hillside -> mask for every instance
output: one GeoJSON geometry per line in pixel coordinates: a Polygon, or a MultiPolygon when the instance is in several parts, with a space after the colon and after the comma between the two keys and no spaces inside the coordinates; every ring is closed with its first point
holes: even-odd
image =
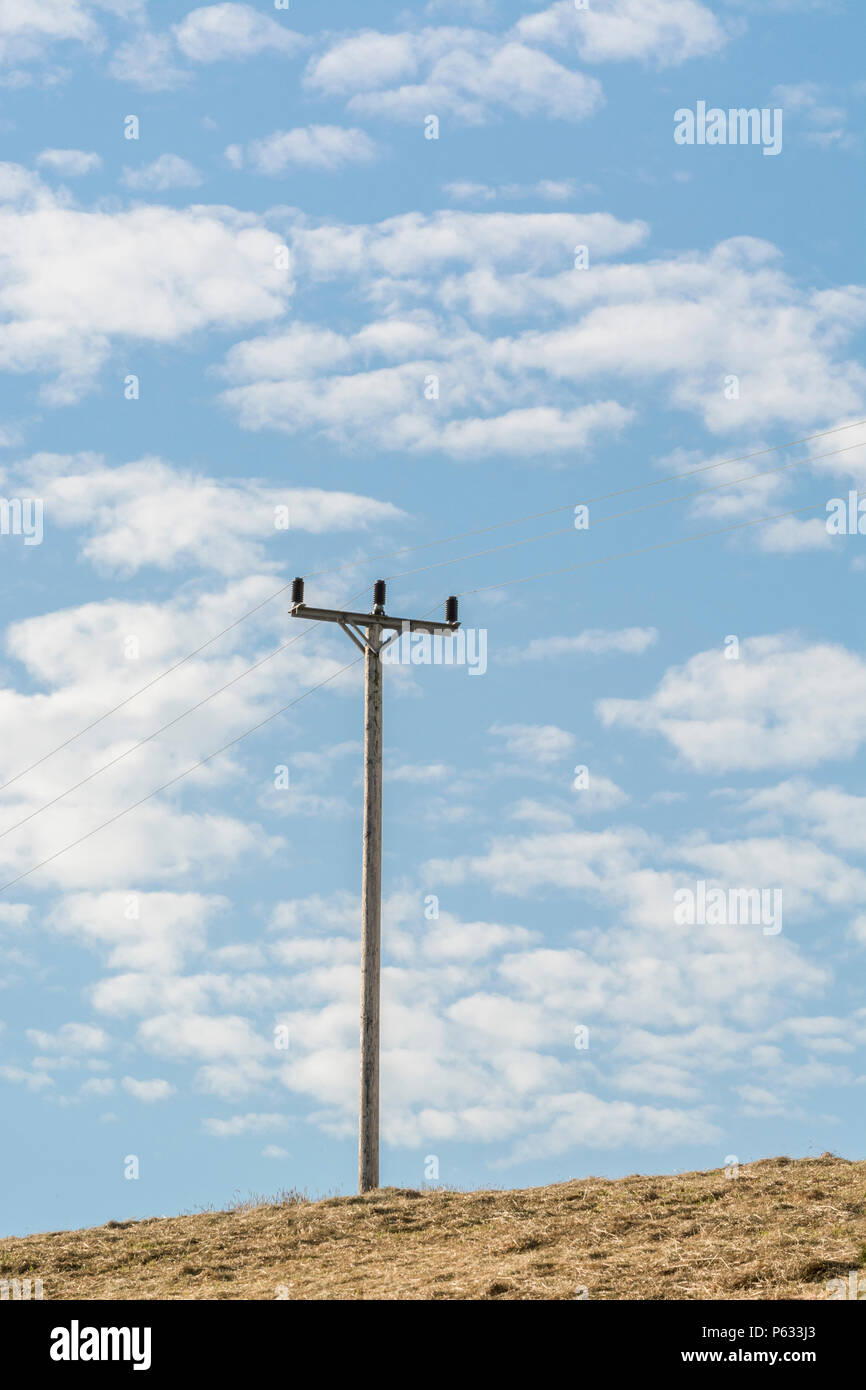
{"type": "Polygon", "coordinates": [[[574,1299],[582,1285],[591,1299],[826,1299],[826,1281],[866,1264],[866,1164],[825,1155],[811,1160],[768,1159],[742,1167],[736,1180],[717,1170],[660,1177],[590,1178],[529,1190],[463,1192],[388,1188],[369,1195],[311,1201],[290,1197],[278,1204],[243,1203],[231,1210],[128,1222],[111,1221],[96,1229],[0,1239],[0,1279],[42,1277],[45,1299],[103,1299],[574,1299]]]}

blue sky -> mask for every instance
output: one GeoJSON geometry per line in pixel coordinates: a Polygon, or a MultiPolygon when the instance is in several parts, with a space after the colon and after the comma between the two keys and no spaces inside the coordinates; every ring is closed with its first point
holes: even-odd
{"type": "Polygon", "coordinates": [[[219,1204],[235,1192],[355,1188],[362,688],[352,646],[334,630],[300,632],[279,589],[302,573],[309,603],[340,604],[386,575],[392,611],[419,614],[460,592],[463,625],[486,634],[486,668],[392,665],[386,671],[382,1181],[523,1187],[584,1175],[715,1167],[781,1152],[862,1154],[866,844],[862,718],[866,671],[858,606],[866,538],[828,532],[825,503],[865,485],[862,256],[862,19],[854,3],[667,0],[399,5],[321,5],[0,2],[0,381],[3,499],[40,501],[43,538],[2,534],[2,872],[0,1074],[6,1123],[0,1233],[53,1229],[219,1204]],[[675,113],[698,106],[781,110],[783,146],[675,144],[675,113]],[[729,891],[781,890],[781,931],[753,922],[674,922],[674,895],[699,883],[729,891]],[[148,795],[326,679],[329,683],[157,797],[148,795]],[[589,527],[574,528],[571,507],[590,497],[589,527]],[[690,482],[660,481],[711,464],[690,482]]]}

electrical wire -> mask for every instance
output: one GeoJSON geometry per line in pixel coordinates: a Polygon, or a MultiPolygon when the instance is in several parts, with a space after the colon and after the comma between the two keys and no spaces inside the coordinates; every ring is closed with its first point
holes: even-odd
{"type": "MultiPolygon", "coordinates": [[[[262,658],[191,707],[181,712],[166,723],[71,786],[21,819],[0,832],[0,839],[13,832],[97,777],[196,711],[254,671],[273,659],[323,623],[319,621],[313,623],[296,636],[262,658]]],[[[351,603],[368,590],[369,586],[351,596],[345,603],[351,603]]]]}
{"type": "MultiPolygon", "coordinates": [[[[238,744],[364,660],[363,655],[354,659],[247,730],[160,786],[152,790],[130,806],[125,808],[64,847],[0,886],[0,893],[4,892],[109,826],[115,823],[156,796],[167,790],[220,755],[238,744]]],[[[440,605],[437,601],[422,617],[427,617],[440,605]]],[[[316,622],[313,626],[321,626],[322,622],[316,622]]]]}
{"type": "MultiPolygon", "coordinates": [[[[469,530],[447,537],[420,543],[307,574],[304,579],[315,578],[429,548],[480,535],[573,509],[574,505],[589,505],[682,479],[808,442],[866,424],[864,419],[775,446],[770,446],[744,455],[707,464],[688,470],[602,494],[493,524],[485,527],[469,530]]],[[[816,455],[800,462],[809,462],[829,455],[816,455]]]]}
{"type": "MultiPolygon", "coordinates": [[[[592,526],[669,505],[673,503],[698,497],[762,477],[770,476],[813,459],[793,461],[774,469],[766,470],[707,488],[695,490],[621,512],[593,519],[592,526]]],[[[517,548],[523,545],[573,532],[574,526],[567,526],[472,553],[454,557],[410,570],[386,576],[388,580],[409,577],[463,561],[479,558],[505,550],[517,548]]],[[[864,447],[866,440],[836,451],[832,451],[833,455],[864,447]]],[[[828,454],[820,457],[832,456],[828,454]]]]}
{"type": "MultiPolygon", "coordinates": [[[[291,588],[290,581],[232,622],[78,731],[0,784],[0,790],[5,790],[152,688],[291,588]]],[[[467,538],[569,510],[581,503],[568,503],[557,507],[496,523],[435,540],[425,542],[310,573],[305,578],[315,578],[467,538]]],[[[788,448],[866,424],[866,420],[860,420],[784,443],[661,478],[585,499],[582,505],[588,505],[692,476],[696,474],[788,448]]],[[[825,455],[820,455],[800,462],[812,461],[825,455]]],[[[417,569],[406,574],[423,572],[417,569]]]]}
{"type": "MultiPolygon", "coordinates": [[[[362,661],[365,657],[359,656],[255,725],[121,811],[46,858],[0,886],[0,894],[141,806],[154,797],[167,790],[224,752],[235,746],[362,661]]],[[[821,500],[804,506],[661,543],[520,577],[461,591],[456,597],[464,597],[598,565],[618,559],[624,559],[673,547],[697,540],[707,539],[767,522],[781,519],[827,505],[821,500]]],[[[440,606],[438,602],[428,611],[427,616],[440,606]]]]}
{"type": "Polygon", "coordinates": [[[462,597],[527,582],[539,578],[570,572],[579,569],[669,548],[697,540],[705,539],[771,521],[780,519],[825,506],[827,502],[823,500],[783,512],[757,518],[689,536],[676,538],[668,541],[590,560],[563,567],[535,573],[530,575],[461,591],[456,597],[462,597]]]}
{"type": "Polygon", "coordinates": [[[243,733],[153,790],[132,804],[44,859],[0,886],[0,893],[4,892],[74,848],[83,843],[97,833],[115,823],[156,796],[167,790],[220,755],[238,744],[280,716],[363,660],[363,657],[358,657],[300,695],[243,733]]]}

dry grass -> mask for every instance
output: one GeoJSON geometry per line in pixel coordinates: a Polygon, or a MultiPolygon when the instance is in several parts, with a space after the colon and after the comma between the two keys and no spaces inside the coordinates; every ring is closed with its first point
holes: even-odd
{"type": "Polygon", "coordinates": [[[528,1190],[465,1192],[387,1188],[366,1196],[309,1201],[292,1193],[271,1204],[254,1198],[227,1211],[109,1224],[95,1229],[0,1240],[0,1279],[42,1277],[45,1298],[56,1299],[506,1299],[574,1299],[581,1285],[593,1300],[818,1299],[827,1297],[825,1281],[866,1264],[866,1164],[826,1155],[812,1160],[767,1159],[742,1168],[736,1181],[720,1170],[661,1177],[591,1178],[528,1190]]]}

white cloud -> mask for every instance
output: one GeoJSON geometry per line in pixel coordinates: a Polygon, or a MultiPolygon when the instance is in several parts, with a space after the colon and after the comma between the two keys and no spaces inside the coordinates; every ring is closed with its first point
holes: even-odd
{"type": "MultiPolygon", "coordinates": [[[[404,213],[373,224],[345,224],[296,218],[290,229],[293,248],[305,276],[315,281],[356,277],[371,298],[382,284],[393,294],[402,289],[401,303],[413,303],[420,276],[422,289],[430,278],[445,292],[444,277],[473,269],[484,269],[530,277],[531,290],[521,308],[521,313],[536,293],[532,273],[567,270],[569,283],[586,288],[586,277],[573,274],[573,248],[576,242],[590,244],[597,258],[605,259],[638,247],[648,238],[650,227],[641,220],[624,221],[604,212],[477,213],[447,209],[427,214],[416,212],[404,213]]],[[[641,282],[644,272],[634,272],[631,277],[641,282]]]]}
{"type": "Polygon", "coordinates": [[[124,167],[122,182],[131,189],[138,190],[163,191],[168,189],[199,186],[203,182],[201,172],[188,161],[174,154],[164,153],[150,163],[139,168],[124,167]]]}
{"type": "Polygon", "coordinates": [[[847,130],[847,114],[844,108],[837,105],[828,105],[822,94],[823,89],[815,82],[805,81],[798,84],[778,84],[771,93],[771,101],[782,108],[787,123],[790,112],[794,119],[795,128],[799,125],[805,127],[804,137],[807,142],[823,147],[851,148],[858,142],[847,130]]]}
{"type": "Polygon", "coordinates": [[[499,659],[506,664],[552,659],[560,656],[579,655],[595,655],[613,653],[642,654],[657,641],[658,633],[656,628],[633,628],[617,630],[588,629],[572,636],[559,636],[531,639],[525,647],[508,648],[502,652],[499,659]]]}
{"type": "Polygon", "coordinates": [[[247,1134],[264,1132],[285,1126],[287,1122],[285,1115],[275,1113],[251,1113],[233,1116],[229,1119],[207,1118],[202,1121],[202,1127],[207,1133],[220,1138],[235,1137],[247,1134]]]}
{"type": "Polygon", "coordinates": [[[426,785],[432,783],[440,783],[454,776],[454,769],[444,764],[430,764],[426,765],[404,765],[389,769],[385,774],[386,779],[390,781],[426,785]]]}
{"type": "Polygon", "coordinates": [[[91,1078],[82,1083],[79,1089],[79,1095],[83,1097],[95,1096],[100,1097],[113,1093],[117,1085],[112,1078],[105,1077],[101,1078],[91,1078]]]}
{"type": "Polygon", "coordinates": [[[428,0],[424,12],[431,15],[443,12],[449,12],[463,21],[468,16],[474,19],[482,20],[494,17],[498,0],[428,0]]]}
{"type": "Polygon", "coordinates": [[[537,725],[512,724],[491,726],[490,733],[504,738],[507,751],[519,759],[527,759],[542,764],[551,764],[559,761],[571,751],[575,741],[572,734],[553,725],[537,725]]]}
{"type": "Polygon", "coordinates": [[[198,63],[209,63],[221,60],[235,60],[269,52],[293,55],[304,47],[305,39],[250,4],[223,3],[193,9],[173,30],[177,44],[187,58],[198,63]]]}
{"type": "Polygon", "coordinates": [[[805,778],[797,777],[773,786],[749,792],[742,798],[742,810],[754,826],[760,828],[777,826],[789,819],[806,826],[811,837],[826,840],[839,849],[866,854],[866,798],[845,791],[837,787],[818,787],[805,778]]]}
{"type": "Polygon", "coordinates": [[[123,968],[169,974],[178,969],[187,955],[199,953],[204,948],[207,926],[216,915],[227,911],[228,903],[224,898],[193,893],[136,893],[104,892],[77,894],[63,898],[51,911],[48,922],[55,930],[105,952],[108,964],[113,968],[123,968]]]}
{"type": "Polygon", "coordinates": [[[102,572],[130,575],[149,565],[169,569],[193,566],[231,576],[274,566],[268,559],[267,544],[285,542],[287,531],[317,534],[367,529],[404,519],[394,505],[347,492],[330,492],[316,488],[274,487],[256,479],[226,480],[188,472],[153,457],[113,466],[98,455],[37,455],[16,465],[16,476],[44,502],[49,525],[81,532],[80,555],[102,572]]]}
{"type": "Polygon", "coordinates": [[[51,0],[47,3],[30,3],[26,0],[3,0],[0,10],[0,64],[7,65],[43,61],[49,56],[52,44],[64,42],[77,42],[92,47],[98,46],[100,35],[98,27],[88,12],[88,7],[79,0],[51,0]]]}
{"type": "MultiPolygon", "coordinates": [[[[441,1140],[495,1143],[499,1163],[558,1153],[579,1143],[592,1148],[708,1141],[717,1137],[709,1106],[718,1104],[720,1077],[777,1084],[786,1059],[771,1039],[786,1006],[825,987],[826,973],[812,966],[789,940],[729,929],[673,930],[672,892],[679,875],[660,875],[642,866],[654,847],[643,833],[630,830],[600,834],[541,835],[497,842],[487,855],[430,865],[428,882],[439,884],[467,879],[488,882],[499,892],[521,887],[536,903],[554,886],[579,891],[583,919],[593,921],[600,900],[615,910],[614,922],[581,932],[581,946],[544,946],[516,927],[461,922],[447,914],[428,924],[420,920],[418,895],[408,893],[384,905],[390,963],[383,978],[388,1035],[382,1057],[385,1142],[415,1146],[441,1140]],[[690,1102],[664,1108],[613,1099],[603,1093],[609,1087],[690,1102]],[[566,1059],[573,1049],[575,1019],[589,1024],[594,1044],[577,1064],[566,1059]]],[[[296,953],[291,993],[296,1003],[282,1017],[294,1041],[280,1077],[289,1090],[316,1099],[314,1122],[333,1135],[349,1135],[354,1111],[357,1014],[355,963],[331,950],[304,953],[306,920],[315,923],[317,910],[310,904],[294,916],[296,953]]],[[[813,892],[821,892],[831,866],[814,861],[798,872],[813,892]]],[[[796,1034],[802,1045],[820,1050],[833,1031],[803,1025],[796,1034]]],[[[346,923],[345,945],[356,951],[356,924],[346,923]]],[[[680,860],[679,876],[694,872],[680,860]]]]}
{"type": "Polygon", "coordinates": [[[535,452],[539,454],[562,452],[586,447],[601,433],[617,434],[634,418],[632,412],[615,401],[600,401],[572,410],[538,406],[507,411],[494,418],[474,418],[449,421],[439,433],[423,430],[411,441],[414,448],[438,448],[456,457],[474,457],[494,453],[525,458],[535,452]]]}
{"type": "Polygon", "coordinates": [[[517,40],[467,28],[428,28],[415,33],[386,34],[370,31],[338,40],[323,54],[312,59],[306,72],[306,84],[324,95],[347,97],[349,111],[399,120],[424,120],[429,113],[439,113],[442,121],[473,124],[483,123],[506,109],[527,117],[536,114],[574,121],[581,120],[596,111],[604,101],[600,85],[595,79],[568,69],[544,53],[517,40]]]}
{"type": "Polygon", "coordinates": [[[650,1148],[708,1143],[718,1139],[720,1131],[706,1113],[666,1108],[660,1108],[623,1101],[608,1101],[583,1091],[541,1098],[534,1119],[536,1131],[516,1140],[510,1161],[519,1161],[567,1154],[580,1144],[593,1148],[615,1148],[627,1144],[650,1148]]]}
{"type": "Polygon", "coordinates": [[[378,156],[378,146],[360,129],[334,126],[312,125],[284,131],[276,131],[267,137],[251,142],[244,154],[240,146],[230,146],[226,153],[234,168],[239,168],[246,157],[258,173],[274,176],[281,174],[288,168],[309,168],[332,172],[353,164],[368,164],[378,156]]]}
{"type": "Polygon", "coordinates": [[[75,149],[45,149],[37,157],[37,164],[52,169],[65,177],[79,177],[99,170],[102,166],[102,159],[98,154],[75,149]]]}
{"type": "Polygon", "coordinates": [[[586,786],[576,790],[574,805],[575,812],[582,815],[589,815],[619,807],[629,800],[628,794],[614,781],[590,769],[586,786]]]}
{"type": "Polygon", "coordinates": [[[452,181],[444,186],[444,190],[454,201],[479,202],[490,202],[501,199],[526,199],[539,198],[551,202],[563,202],[577,197],[580,192],[590,190],[571,178],[554,180],[546,179],[530,184],[513,183],[492,185],[465,180],[452,181]]]}
{"type": "Polygon", "coordinates": [[[833,541],[827,531],[825,520],[819,517],[804,520],[793,517],[784,517],[761,527],[758,538],[760,548],[768,553],[793,554],[832,547],[833,541]]]}
{"type": "Polygon", "coordinates": [[[80,210],[66,198],[60,200],[34,176],[11,164],[0,166],[0,232],[5,250],[0,285],[0,369],[16,372],[40,371],[54,377],[46,393],[56,403],[74,401],[86,390],[117,340],[168,343],[211,326],[227,328],[279,317],[292,290],[292,277],[274,264],[277,239],[253,217],[224,208],[192,207],[184,210],[144,205],[120,212],[80,210]]]}
{"type": "Polygon", "coordinates": [[[32,909],[30,905],[26,904],[3,903],[0,907],[0,928],[9,927],[18,930],[27,925],[32,909]]]}
{"type": "Polygon", "coordinates": [[[269,1045],[256,1035],[248,1020],[235,1015],[218,1017],[198,1014],[174,1014],[154,1015],[139,1026],[138,1037],[144,1047],[164,1057],[213,1059],[218,1058],[240,1059],[255,1058],[269,1045]]]}
{"type": "Polygon", "coordinates": [[[127,1076],[122,1079],[122,1088],[135,1098],[145,1103],[152,1103],[166,1099],[174,1093],[175,1089],[169,1082],[163,1079],[139,1080],[127,1076]]]}
{"type": "MultiPolygon", "coordinates": [[[[544,213],[524,214],[448,212],[404,215],[371,227],[315,226],[291,214],[290,242],[301,287],[337,280],[372,310],[365,327],[351,334],[320,324],[295,322],[288,332],[239,342],[226,356],[224,401],[246,429],[314,430],[351,449],[359,438],[410,453],[441,451],[466,460],[481,456],[539,457],[591,447],[623,430],[642,407],[649,384],[674,409],[692,412],[719,435],[777,422],[786,428],[811,427],[862,409],[866,395],[866,370],[843,350],[866,317],[866,292],[855,286],[814,292],[798,287],[780,269],[777,248],[746,237],[722,243],[707,254],[685,253],[672,259],[626,264],[605,262],[645,239],[647,227],[597,214],[544,213]],[[722,389],[733,364],[748,388],[734,401],[722,389]],[[591,246],[592,274],[574,270],[574,247],[591,246]]],[[[706,503],[721,514],[738,514],[778,485],[745,484],[706,503]]],[[[779,530],[766,544],[802,544],[806,534],[786,538],[779,530]]]]}
{"type": "Polygon", "coordinates": [[[540,828],[551,830],[570,830],[574,824],[571,813],[563,808],[561,804],[543,803],[531,798],[523,798],[509,808],[508,814],[511,819],[528,822],[540,828]]]}
{"type": "Polygon", "coordinates": [[[573,47],[586,62],[653,60],[660,66],[680,64],[692,58],[719,52],[727,42],[726,32],[709,7],[698,0],[594,0],[580,10],[569,0],[559,0],[547,9],[525,17],[514,27],[517,35],[527,42],[573,47]]]}
{"type": "Polygon", "coordinates": [[[700,652],[681,666],[668,669],[654,693],[643,699],[602,699],[596,709],[604,725],[661,734],[689,765],[700,771],[811,766],[821,761],[851,757],[866,736],[857,712],[866,696],[866,664],[859,655],[833,643],[808,644],[786,635],[749,638],[740,643],[740,660],[727,660],[722,649],[700,652]]]}
{"type": "Polygon", "coordinates": [[[188,74],[176,65],[176,54],[171,38],[166,34],[156,34],[145,31],[137,33],[134,38],[118,46],[112,56],[109,66],[109,74],[119,81],[131,83],[145,91],[168,91],[178,88],[188,81],[188,74]]]}
{"type": "Polygon", "coordinates": [[[35,1047],[42,1052],[83,1053],[103,1051],[108,1047],[110,1041],[103,1029],[88,1024],[68,1023],[63,1025],[56,1034],[49,1034],[39,1030],[27,1029],[27,1036],[35,1047]]]}
{"type": "Polygon", "coordinates": [[[52,1087],[55,1083],[53,1078],[44,1071],[38,1070],[29,1071],[26,1069],[10,1065],[0,1065],[0,1077],[11,1082],[25,1085],[28,1090],[39,1091],[52,1087]]]}

